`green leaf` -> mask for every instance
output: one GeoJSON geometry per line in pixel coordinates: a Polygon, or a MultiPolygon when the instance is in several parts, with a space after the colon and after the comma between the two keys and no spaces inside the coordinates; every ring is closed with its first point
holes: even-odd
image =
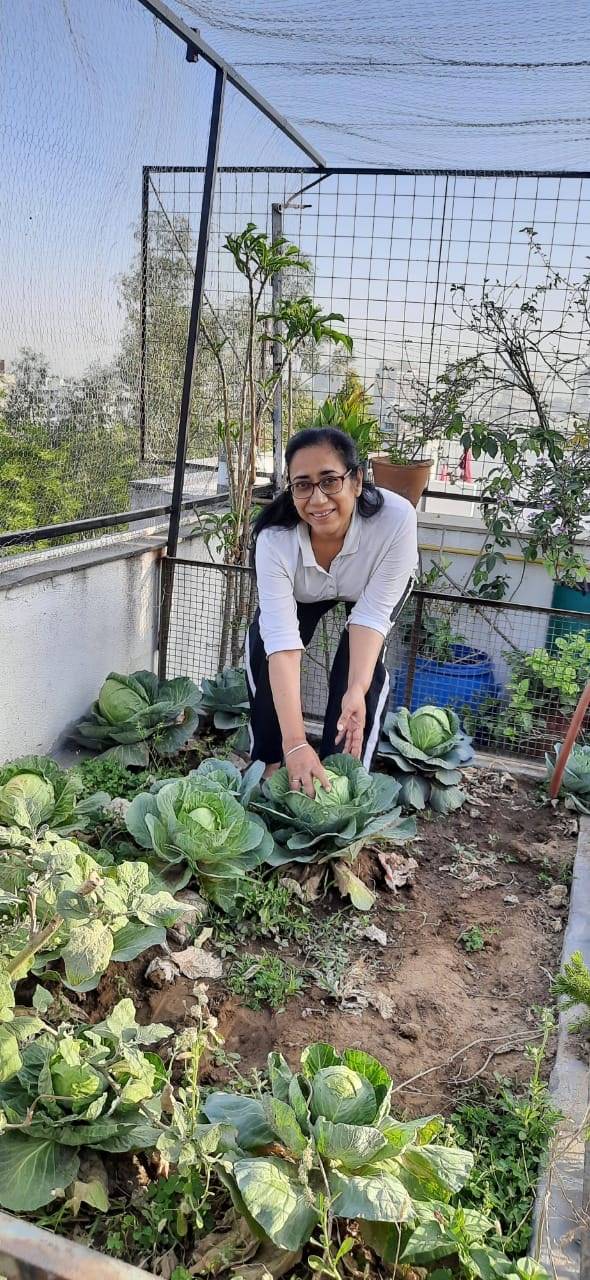
{"type": "Polygon", "coordinates": [[[296,1156],[302,1155],[307,1146],[307,1139],[298,1124],[293,1110],[288,1104],[266,1094],[263,1099],[263,1105],[266,1119],[283,1146],[296,1156]]]}
{"type": "Polygon", "coordinates": [[[165,928],[160,926],[147,926],[135,921],[130,921],[112,935],[113,949],[111,957],[112,962],[127,962],[136,958],[146,950],[152,947],[161,945],[165,942],[166,934],[165,928]]]}
{"type": "Polygon", "coordinates": [[[240,1193],[249,1212],[270,1239],[280,1248],[287,1250],[297,1250],[309,1239],[318,1219],[316,1212],[310,1205],[304,1188],[298,1179],[296,1170],[286,1162],[271,1158],[239,1160],[234,1164],[234,1174],[240,1193]]]}
{"type": "Polygon", "coordinates": [[[357,1170],[368,1164],[377,1154],[387,1146],[387,1140],[379,1130],[370,1126],[335,1123],[319,1117],[314,1124],[313,1129],[319,1154],[329,1159],[339,1161],[346,1169],[357,1170]]]}
{"type": "Polygon", "coordinates": [[[331,1194],[334,1198],[333,1211],[338,1217],[386,1222],[405,1222],[413,1215],[412,1201],[406,1189],[400,1181],[392,1175],[385,1173],[379,1175],[359,1176],[344,1176],[333,1170],[328,1175],[331,1194]]]}
{"type": "Polygon", "coordinates": [[[474,1158],[472,1153],[461,1148],[430,1145],[419,1148],[406,1149],[401,1157],[402,1163],[416,1178],[427,1183],[435,1195],[439,1190],[454,1192],[460,1191],[467,1181],[473,1168],[474,1158]]]}
{"type": "Polygon", "coordinates": [[[273,1051],[268,1056],[268,1072],[272,1090],[274,1096],[283,1102],[289,1102],[289,1087],[293,1077],[293,1073],[283,1056],[278,1052],[273,1051]]]}
{"type": "Polygon", "coordinates": [[[0,1203],[4,1208],[17,1213],[38,1209],[51,1201],[56,1193],[62,1192],[76,1177],[79,1167],[79,1158],[77,1152],[47,1139],[28,1137],[20,1133],[11,1132],[0,1137],[0,1203]]]}
{"type": "Polygon", "coordinates": [[[330,1044],[323,1042],[317,1042],[304,1049],[301,1055],[301,1064],[304,1075],[312,1079],[318,1071],[328,1066],[342,1065],[343,1059],[330,1044]]]}
{"type": "Polygon", "coordinates": [[[32,998],[32,1006],[41,1014],[46,1013],[54,1002],[54,998],[50,991],[41,985],[37,985],[32,998]]]}
{"type": "Polygon", "coordinates": [[[77,991],[84,992],[93,989],[108,966],[113,948],[113,938],[110,930],[98,920],[94,920],[72,928],[68,941],[62,952],[65,970],[65,984],[77,991]]]}
{"type": "Polygon", "coordinates": [[[0,1083],[7,1081],[19,1071],[22,1065],[22,1061],[16,1037],[10,1028],[10,1024],[0,1024],[0,1083]]]}
{"type": "Polygon", "coordinates": [[[255,1099],[222,1092],[214,1092],[207,1097],[203,1104],[203,1112],[211,1123],[219,1123],[229,1125],[237,1129],[238,1144],[245,1149],[250,1150],[266,1146],[274,1141],[275,1135],[266,1118],[262,1103],[255,1099]]]}

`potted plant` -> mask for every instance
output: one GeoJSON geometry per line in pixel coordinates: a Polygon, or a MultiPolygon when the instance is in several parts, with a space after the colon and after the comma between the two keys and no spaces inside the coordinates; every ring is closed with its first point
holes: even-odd
{"type": "Polygon", "coordinates": [[[370,396],[355,371],[348,371],[340,389],[333,398],[327,398],[316,413],[311,424],[315,427],[333,426],[351,437],[355,443],[359,460],[366,475],[370,455],[381,447],[381,429],[378,419],[369,412],[370,396]]]}
{"type": "Polygon", "coordinates": [[[590,680],[590,634],[580,632],[556,637],[553,649],[537,648],[530,653],[517,652],[509,656],[510,674],[502,695],[482,704],[474,717],[469,716],[468,731],[474,734],[479,745],[494,745],[510,750],[533,749],[538,756],[550,750],[556,741],[563,739],[583,689],[590,680]]]}
{"type": "Polygon", "coordinates": [[[433,389],[412,375],[407,396],[408,401],[414,400],[415,408],[412,412],[397,406],[391,411],[383,431],[383,440],[389,440],[387,452],[372,458],[373,479],[378,486],[401,494],[416,506],[428,484],[440,440],[460,435],[465,425],[462,404],[466,394],[473,389],[477,373],[478,357],[469,357],[452,363],[437,378],[433,389]]]}

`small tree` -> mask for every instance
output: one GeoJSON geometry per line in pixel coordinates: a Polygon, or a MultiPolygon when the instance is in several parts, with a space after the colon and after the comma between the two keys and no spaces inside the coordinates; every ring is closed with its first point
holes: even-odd
{"type": "MultiPolygon", "coordinates": [[[[352,350],[352,339],[333,325],[344,320],[341,314],[323,312],[306,293],[283,297],[274,310],[267,308],[268,288],[272,278],[282,273],[310,274],[311,266],[297,247],[282,237],[272,241],[251,222],[239,233],[227,236],[225,246],[245,284],[246,342],[236,384],[236,351],[222,334],[216,338],[207,325],[203,337],[216,362],[221,390],[221,412],[218,429],[227,462],[230,511],[219,516],[212,513],[200,520],[201,531],[227,564],[244,568],[248,565],[251,523],[258,456],[265,426],[270,425],[273,400],[278,386],[282,395],[292,358],[308,347],[320,347],[325,341],[352,350]],[[278,367],[273,368],[270,361],[270,344],[277,341],[281,353],[278,367]],[[231,395],[237,385],[237,399],[231,395]]],[[[237,661],[240,632],[250,611],[246,575],[229,575],[224,605],[219,665],[225,665],[230,630],[232,661],[237,661]]]]}

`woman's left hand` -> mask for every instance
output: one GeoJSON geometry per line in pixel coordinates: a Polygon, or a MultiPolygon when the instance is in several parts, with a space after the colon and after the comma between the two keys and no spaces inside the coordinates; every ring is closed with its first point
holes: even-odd
{"type": "Polygon", "coordinates": [[[336,741],[336,746],[343,742],[343,751],[358,759],[361,757],[366,716],[365,692],[360,685],[351,685],[347,690],[342,701],[341,711],[337,726],[338,734],[336,741]]]}

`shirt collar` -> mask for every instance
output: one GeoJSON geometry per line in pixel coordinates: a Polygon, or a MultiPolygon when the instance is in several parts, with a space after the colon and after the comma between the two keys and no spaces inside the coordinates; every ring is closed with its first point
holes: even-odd
{"type": "MultiPolygon", "coordinates": [[[[361,532],[360,518],[356,506],[355,506],[342,548],[337,557],[353,554],[359,549],[361,532]]],[[[297,526],[297,534],[304,567],[318,568],[311,541],[309,525],[304,521],[300,520],[297,526]]]]}

